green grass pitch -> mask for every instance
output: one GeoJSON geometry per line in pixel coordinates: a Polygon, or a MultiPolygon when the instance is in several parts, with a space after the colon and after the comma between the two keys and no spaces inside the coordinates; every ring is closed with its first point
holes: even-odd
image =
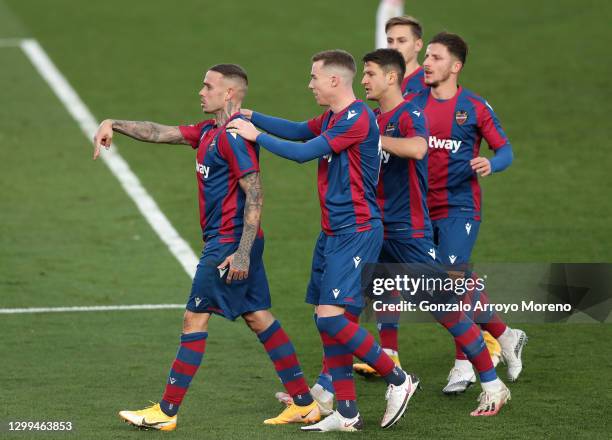
{"type": "MultiPolygon", "coordinates": [[[[514,146],[515,164],[504,174],[484,179],[484,222],[474,256],[477,262],[603,262],[612,260],[610,190],[612,182],[609,130],[612,96],[609,80],[610,4],[604,1],[510,2],[475,0],[407,1],[407,11],[423,20],[427,39],[442,28],[465,35],[471,50],[461,84],[486,97],[495,108],[514,146]]],[[[375,0],[345,2],[264,0],[260,2],[154,1],[0,0],[0,38],[36,37],[97,118],[113,117],[178,124],[202,119],[196,95],[205,67],[221,62],[238,62],[248,70],[252,85],[245,106],[295,119],[305,119],[320,112],[306,87],[313,52],[339,46],[359,57],[373,47],[375,0]]],[[[0,308],[185,302],[190,281],[103,164],[91,161],[91,145],[24,55],[17,48],[0,48],[0,308]]],[[[261,346],[243,324],[213,319],[204,365],[194,380],[181,411],[178,430],[172,433],[142,432],[120,422],[117,410],[138,408],[159,397],[178,342],[182,311],[155,311],[0,315],[0,421],[4,429],[9,420],[65,420],[74,422],[74,434],[32,434],[0,432],[0,438],[136,439],[141,438],[301,438],[296,426],[268,427],[260,422],[282,410],[272,395],[281,387],[261,346]]],[[[478,390],[450,399],[441,394],[454,349],[444,330],[432,324],[404,325],[400,341],[403,365],[421,376],[425,388],[415,396],[404,421],[385,433],[377,427],[384,408],[384,387],[380,382],[357,379],[359,403],[369,438],[543,439],[574,438],[610,438],[612,327],[608,324],[525,324],[530,340],[525,352],[525,370],[519,382],[511,385],[513,399],[497,418],[470,419],[478,390]]],[[[312,247],[320,226],[314,164],[299,166],[261,152],[265,195],[266,264],[273,296],[273,310],[292,338],[308,378],[316,376],[322,351],[304,298],[312,247]]],[[[192,152],[187,148],[141,144],[117,136],[120,151],[169,219],[198,255],[201,248],[192,152]]]]}

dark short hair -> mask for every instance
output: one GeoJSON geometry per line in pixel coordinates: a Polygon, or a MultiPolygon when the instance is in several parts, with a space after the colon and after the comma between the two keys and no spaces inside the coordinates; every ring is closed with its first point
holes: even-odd
{"type": "Polygon", "coordinates": [[[406,68],[405,60],[399,51],[392,49],[381,48],[366,54],[363,58],[363,63],[372,62],[378,65],[386,72],[394,70],[398,73],[398,82],[400,87],[405,74],[406,68]]]}
{"type": "Polygon", "coordinates": [[[391,18],[386,22],[385,27],[385,32],[388,32],[390,28],[401,25],[410,27],[413,34],[416,38],[421,39],[423,34],[422,26],[418,20],[414,17],[405,15],[406,16],[399,16],[391,18]]]}
{"type": "Polygon", "coordinates": [[[339,49],[335,49],[333,50],[328,50],[317,53],[312,56],[312,62],[323,61],[323,66],[330,66],[341,67],[351,71],[353,75],[356,73],[356,68],[354,59],[352,55],[346,51],[339,49]]]}
{"type": "Polygon", "coordinates": [[[468,45],[459,35],[447,32],[441,32],[436,35],[430,40],[429,44],[437,43],[445,46],[449,52],[465,65],[468,52],[468,45]]]}
{"type": "Polygon", "coordinates": [[[236,64],[218,64],[208,69],[209,71],[213,71],[217,72],[221,74],[225,77],[231,79],[242,79],[248,86],[248,79],[246,71],[240,66],[236,64]]]}

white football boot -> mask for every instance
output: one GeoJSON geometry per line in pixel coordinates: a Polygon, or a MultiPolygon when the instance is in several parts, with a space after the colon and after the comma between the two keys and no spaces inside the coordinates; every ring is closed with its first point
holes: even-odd
{"type": "Polygon", "coordinates": [[[522,351],[528,340],[526,333],[524,331],[507,327],[506,331],[498,338],[498,340],[502,348],[502,354],[508,368],[507,372],[509,380],[513,382],[517,380],[523,368],[522,359],[522,351]]]}
{"type": "Polygon", "coordinates": [[[381,422],[381,428],[388,428],[397,423],[404,413],[412,396],[414,395],[419,385],[419,378],[408,373],[405,373],[406,379],[402,384],[397,386],[390,384],[387,389],[385,397],[387,401],[387,406],[381,422]]]}
{"type": "Polygon", "coordinates": [[[334,411],[332,414],[319,422],[314,424],[301,427],[301,431],[316,432],[329,432],[333,431],[354,432],[361,431],[363,428],[363,420],[359,414],[354,418],[344,418],[338,411],[334,411]]]}

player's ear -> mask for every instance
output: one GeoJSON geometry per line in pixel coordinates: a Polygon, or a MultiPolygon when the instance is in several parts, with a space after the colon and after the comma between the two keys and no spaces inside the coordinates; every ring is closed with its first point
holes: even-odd
{"type": "Polygon", "coordinates": [[[339,77],[335,75],[331,75],[330,77],[330,81],[331,87],[335,87],[334,88],[338,86],[340,82],[340,78],[339,77]]]}
{"type": "Polygon", "coordinates": [[[423,40],[419,38],[419,39],[416,40],[415,44],[415,48],[416,52],[420,52],[422,50],[423,46],[423,40]]]}
{"type": "Polygon", "coordinates": [[[455,74],[458,74],[461,70],[463,66],[463,64],[462,62],[457,60],[458,61],[453,62],[453,63],[451,67],[451,72],[455,74]]]}

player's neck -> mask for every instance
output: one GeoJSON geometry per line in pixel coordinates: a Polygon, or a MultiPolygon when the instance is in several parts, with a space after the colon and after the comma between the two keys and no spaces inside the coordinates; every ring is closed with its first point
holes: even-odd
{"type": "Polygon", "coordinates": [[[225,125],[232,115],[240,111],[241,103],[234,102],[228,101],[223,108],[214,113],[215,115],[215,119],[217,127],[225,125]]]}
{"type": "Polygon", "coordinates": [[[390,90],[383,96],[381,96],[378,102],[380,109],[382,113],[386,113],[392,110],[399,105],[404,101],[401,91],[402,90],[398,87],[390,90]]]}
{"type": "Polygon", "coordinates": [[[435,87],[431,87],[431,93],[434,98],[441,100],[447,100],[453,98],[457,93],[458,89],[458,85],[456,79],[450,78],[445,81],[440,83],[435,87]]]}
{"type": "Polygon", "coordinates": [[[347,107],[356,100],[356,98],[352,90],[341,94],[336,97],[330,101],[329,106],[333,113],[339,113],[347,107]]]}
{"type": "Polygon", "coordinates": [[[406,64],[406,69],[405,73],[404,78],[406,78],[412,75],[420,66],[416,58],[410,62],[406,64]]]}

